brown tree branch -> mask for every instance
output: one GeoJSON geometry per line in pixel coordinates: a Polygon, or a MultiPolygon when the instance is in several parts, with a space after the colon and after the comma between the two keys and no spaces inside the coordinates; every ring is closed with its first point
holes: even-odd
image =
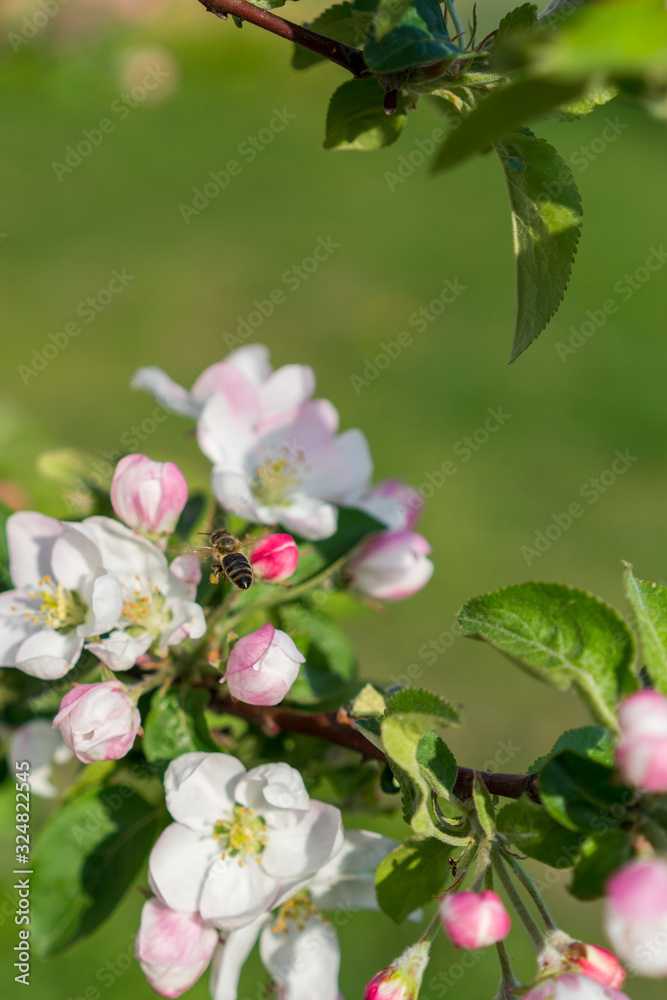
{"type": "Polygon", "coordinates": [[[362,51],[358,49],[305,28],[258,7],[246,0],[199,0],[208,11],[223,19],[230,15],[262,28],[302,46],[322,56],[349,71],[356,78],[370,76],[362,51]]]}
{"type": "MultiPolygon", "coordinates": [[[[343,707],[336,712],[312,713],[279,705],[271,707],[255,706],[237,701],[224,692],[215,692],[210,706],[213,711],[238,716],[256,725],[268,736],[276,736],[282,732],[298,733],[314,737],[360,753],[365,758],[387,762],[384,753],[362,735],[353,725],[353,720],[343,707]]],[[[470,798],[475,774],[479,774],[490,794],[516,799],[525,792],[535,801],[539,801],[536,776],[531,774],[510,774],[480,771],[465,767],[459,767],[454,793],[460,799],[470,798]]]]}

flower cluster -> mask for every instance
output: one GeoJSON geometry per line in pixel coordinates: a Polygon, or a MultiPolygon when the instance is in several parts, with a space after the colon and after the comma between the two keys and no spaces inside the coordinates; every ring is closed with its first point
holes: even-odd
{"type": "Polygon", "coordinates": [[[136,948],[138,960],[152,987],[164,996],[176,997],[190,987],[211,963],[211,995],[218,1000],[235,1000],[240,969],[258,937],[262,960],[286,1000],[315,995],[325,1000],[337,1000],[340,953],[335,933],[320,911],[376,908],[372,872],[395,843],[377,834],[358,830],[344,833],[338,808],[310,799],[299,772],[284,763],[263,765],[247,771],[236,758],[216,753],[188,753],[171,762],[165,776],[166,805],[175,821],[163,832],[150,855],[149,878],[155,896],[145,903],[136,948]]]}

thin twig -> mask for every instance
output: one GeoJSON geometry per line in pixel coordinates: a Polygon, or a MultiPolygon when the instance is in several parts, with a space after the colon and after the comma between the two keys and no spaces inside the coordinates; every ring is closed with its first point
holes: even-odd
{"type": "Polygon", "coordinates": [[[362,51],[344,43],[332,39],[280,17],[269,11],[264,10],[245,0],[199,0],[208,11],[222,18],[230,15],[269,31],[306,48],[348,70],[354,77],[359,78],[370,75],[362,51]]]}
{"type": "MultiPolygon", "coordinates": [[[[385,754],[354,727],[353,720],[343,707],[335,712],[309,712],[282,706],[255,706],[237,701],[224,691],[216,691],[209,706],[214,712],[230,714],[245,719],[258,727],[268,736],[278,736],[281,732],[296,733],[311,736],[360,753],[365,758],[386,762],[385,754]]],[[[465,767],[459,767],[457,780],[454,789],[454,796],[464,800],[471,797],[475,773],[479,775],[490,794],[516,799],[525,793],[538,802],[535,775],[525,774],[509,774],[479,771],[465,767]]]]}

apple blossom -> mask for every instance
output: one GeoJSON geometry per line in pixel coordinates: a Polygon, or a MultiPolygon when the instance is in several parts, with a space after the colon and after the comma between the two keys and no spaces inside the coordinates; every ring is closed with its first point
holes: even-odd
{"type": "Polygon", "coordinates": [[[129,670],[154,643],[159,650],[188,638],[198,638],[204,634],[206,626],[203,610],[195,601],[196,583],[201,573],[196,557],[188,556],[178,557],[170,566],[161,550],[153,543],[113,519],[102,517],[90,517],[83,522],[84,529],[95,539],[105,565],[118,579],[122,588],[122,612],[114,630],[107,636],[86,646],[107,666],[116,671],[129,670]]]}
{"type": "Polygon", "coordinates": [[[651,977],[667,977],[667,861],[655,858],[633,860],[626,864],[609,879],[606,886],[605,930],[616,951],[627,964],[640,975],[651,977]]]}
{"type": "Polygon", "coordinates": [[[339,414],[328,400],[309,401],[277,415],[253,424],[240,421],[224,396],[216,395],[209,399],[198,422],[198,438],[201,449],[213,461],[212,488],[217,500],[223,508],[251,522],[282,525],[290,531],[309,539],[327,538],[337,530],[337,505],[344,503],[346,495],[358,493],[371,474],[371,461],[366,439],[360,430],[349,430],[337,436],[339,414]]]}
{"type": "Polygon", "coordinates": [[[238,700],[255,705],[276,705],[283,699],[298,676],[300,666],[305,660],[292,639],[285,632],[276,629],[269,622],[261,628],[237,641],[229,656],[226,673],[222,681],[227,683],[230,694],[238,700]]]}
{"type": "Polygon", "coordinates": [[[115,626],[121,613],[123,600],[120,582],[103,564],[103,558],[90,533],[81,524],[65,523],[37,512],[17,512],[7,519],[7,531],[11,577],[17,589],[0,593],[0,663],[44,679],[54,679],[64,676],[78,660],[86,638],[106,632],[115,626]]]}
{"type": "Polygon", "coordinates": [[[504,939],[510,931],[511,920],[502,902],[495,892],[486,890],[481,893],[466,891],[445,895],[440,902],[439,912],[443,927],[455,946],[474,949],[488,946],[504,939]]]}
{"type": "Polygon", "coordinates": [[[163,831],[150,855],[149,870],[152,888],[166,905],[180,912],[199,912],[202,919],[225,931],[241,927],[279,905],[338,853],[344,840],[339,809],[309,798],[300,773],[286,764],[265,764],[247,772],[239,760],[226,754],[195,752],[185,754],[170,763],[164,778],[167,807],[175,821],[163,831]]]}
{"type": "Polygon", "coordinates": [[[554,977],[545,981],[524,995],[523,1000],[629,1000],[625,994],[611,987],[599,983],[583,975],[573,975],[567,974],[554,977]]]}
{"type": "Polygon", "coordinates": [[[622,985],[626,974],[615,955],[603,948],[576,940],[560,929],[553,929],[546,934],[544,945],[537,957],[539,978],[561,974],[581,974],[603,985],[616,988],[622,985]]]}
{"type": "Polygon", "coordinates": [[[77,685],[62,698],[59,710],[53,721],[53,726],[59,730],[67,747],[84,763],[102,760],[121,759],[131,748],[141,725],[141,717],[136,705],[120,681],[114,679],[106,682],[77,685]]]}
{"type": "Polygon", "coordinates": [[[269,350],[263,345],[245,345],[232,352],[223,360],[204,370],[189,392],[173,381],[158,367],[139,368],[132,380],[131,387],[149,390],[167,409],[185,416],[197,418],[208,399],[216,395],[224,396],[234,417],[254,423],[268,418],[299,405],[311,396],[315,386],[315,377],[311,368],[303,365],[286,365],[274,371],[269,362],[269,350]]]}
{"type": "Polygon", "coordinates": [[[392,531],[412,529],[419,519],[423,510],[424,502],[418,490],[410,486],[397,477],[382,481],[355,498],[346,498],[350,506],[363,510],[386,525],[392,531]]]}
{"type": "Polygon", "coordinates": [[[276,533],[260,539],[253,547],[250,559],[255,575],[266,582],[276,582],[285,580],[292,576],[298,564],[299,554],[296,543],[291,535],[276,533]]]}
{"type": "Polygon", "coordinates": [[[653,690],[642,690],[628,696],[621,704],[618,711],[621,738],[616,751],[616,762],[623,779],[634,786],[653,793],[667,792],[667,698],[653,690]]]}
{"type": "Polygon", "coordinates": [[[188,489],[184,476],[176,464],[172,462],[157,462],[140,453],[124,456],[117,464],[111,486],[111,502],[116,515],[129,527],[139,531],[158,535],[171,534],[188,499],[188,489]]]}
{"type": "Polygon", "coordinates": [[[401,956],[388,967],[377,973],[366,986],[364,993],[364,1000],[414,1000],[418,996],[424,974],[429,958],[430,942],[420,941],[415,945],[408,947],[401,956]]]}
{"type": "Polygon", "coordinates": [[[135,947],[137,959],[148,981],[155,991],[166,997],[175,998],[191,987],[207,968],[219,939],[219,933],[214,927],[204,924],[197,913],[182,913],[171,910],[155,897],[146,901],[142,909],[141,921],[135,947]]]}
{"type": "Polygon", "coordinates": [[[427,557],[431,550],[430,545],[422,536],[407,530],[382,532],[368,536],[353,553],[347,565],[347,572],[355,589],[366,596],[380,600],[397,600],[409,597],[421,590],[429,582],[434,570],[433,564],[427,557]]]}
{"type": "Polygon", "coordinates": [[[64,744],[61,734],[53,729],[51,721],[44,718],[38,718],[25,723],[17,728],[10,738],[7,759],[9,770],[13,771],[17,762],[26,761],[30,765],[26,777],[31,793],[39,797],[52,798],[58,794],[58,790],[52,782],[53,765],[64,764],[72,759],[72,753],[64,744]]]}

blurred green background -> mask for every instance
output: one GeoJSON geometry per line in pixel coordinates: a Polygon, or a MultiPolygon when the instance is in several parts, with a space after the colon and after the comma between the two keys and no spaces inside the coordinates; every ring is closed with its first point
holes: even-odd
{"type": "MultiPolygon", "coordinates": [[[[432,545],[436,574],[425,592],[378,615],[363,610],[349,622],[365,676],[399,680],[413,663],[412,677],[464,707],[467,726],[451,734],[451,746],[463,764],[520,771],[551,746],[562,729],[587,721],[575,699],[539,685],[488,649],[449,635],[458,608],[469,596],[533,578],[577,584],[623,608],[620,559],[628,559],[644,579],[667,578],[664,453],[665,265],[628,296],[621,288],[665,237],[664,128],[618,100],[577,124],[537,123],[535,130],[555,143],[572,166],[584,200],[585,226],[570,288],[555,321],[512,367],[513,275],[507,202],[499,165],[487,155],[434,180],[423,166],[392,190],[385,176],[440,124],[432,107],[419,107],[398,144],[377,154],[326,153],[321,146],[328,95],[346,74],[327,64],[298,75],[289,67],[290,45],[252,28],[217,21],[192,0],[128,4],[72,1],[14,53],[9,36],[37,6],[4,5],[0,98],[2,128],[0,246],[3,327],[0,476],[2,495],[61,517],[67,513],[57,487],[34,471],[39,452],[62,445],[93,448],[108,456],[129,449],[127,434],[145,421],[140,451],[180,463],[193,486],[207,484],[209,466],[196,448],[189,423],[173,415],[155,428],[152,399],[127,387],[139,365],[158,365],[187,387],[202,369],[227,353],[225,336],[276,288],[287,296],[253,338],[270,346],[274,363],[305,362],[316,368],[319,392],[338,406],[343,427],[361,426],[371,443],[377,479],[396,474],[418,485],[450,458],[458,467],[427,503],[421,529],[432,545]],[[134,279],[80,333],[35,375],[25,376],[46,343],[77,316],[77,306],[107,286],[114,268],[134,279]],[[585,512],[530,566],[521,550],[575,501],[585,512]],[[357,392],[351,379],[406,328],[415,339],[378,377],[357,392]],[[179,209],[232,159],[243,169],[187,224],[179,209]],[[421,334],[407,325],[410,315],[439,295],[446,279],[466,288],[421,334]],[[106,117],[115,126],[79,164],[58,179],[54,166],[106,117]],[[319,238],[341,245],[295,290],[281,276],[310,255],[319,238]],[[558,349],[610,298],[619,309],[563,361],[558,349]],[[637,458],[592,504],[579,491],[611,467],[617,449],[637,458]],[[491,408],[509,416],[467,462],[457,444],[483,426],[491,408]],[[268,127],[276,108],[294,116],[251,160],[242,144],[268,127]],[[160,88],[125,114],[121,95],[159,66],[160,88]],[[427,663],[425,646],[442,643],[427,663]]],[[[147,997],[153,994],[130,957],[142,899],[136,892],[102,930],[56,961],[32,964],[33,1000],[147,997]]],[[[362,996],[365,981],[416,936],[413,927],[394,928],[381,916],[360,914],[343,926],[342,991],[347,1000],[362,996]]],[[[490,953],[464,971],[454,951],[440,940],[422,994],[425,999],[493,997],[498,975],[490,953]]],[[[603,944],[597,904],[572,904],[563,873],[546,895],[570,932],[603,944]]],[[[9,954],[16,940],[10,875],[3,878],[0,934],[9,954]]],[[[263,975],[255,959],[246,967],[240,997],[263,997],[263,975]]],[[[404,837],[402,821],[354,816],[349,821],[404,837]]],[[[664,985],[636,980],[627,987],[634,1000],[663,997],[664,985]]],[[[483,32],[492,28],[508,5],[485,1],[480,12],[483,32]]],[[[510,945],[524,975],[530,975],[530,951],[519,933],[510,945]]],[[[3,796],[3,846],[10,846],[13,799],[3,796]]],[[[304,2],[281,13],[306,21],[319,7],[304,2]]],[[[34,809],[33,832],[51,808],[41,803],[34,809]]],[[[188,995],[208,996],[205,979],[188,995]]],[[[6,972],[10,997],[23,995],[6,972]]]]}

